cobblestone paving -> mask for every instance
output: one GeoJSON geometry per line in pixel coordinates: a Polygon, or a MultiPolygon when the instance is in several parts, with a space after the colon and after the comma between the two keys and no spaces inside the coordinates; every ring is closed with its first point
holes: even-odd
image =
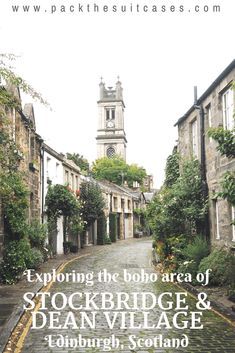
{"type": "MultiPolygon", "coordinates": [[[[118,353],[116,352],[128,353],[132,352],[145,353],[170,353],[183,352],[192,353],[196,352],[201,353],[235,353],[235,328],[222,318],[209,310],[203,311],[203,320],[202,318],[203,329],[197,330],[188,329],[178,330],[174,328],[170,329],[132,329],[128,328],[124,329],[119,329],[120,319],[116,321],[113,329],[109,329],[105,320],[102,312],[98,312],[96,320],[96,328],[92,329],[88,327],[84,329],[48,329],[48,324],[43,328],[39,330],[30,330],[24,344],[23,353],[61,353],[104,352],[104,346],[94,348],[70,347],[48,347],[48,342],[43,338],[48,335],[53,335],[53,341],[55,344],[55,337],[60,334],[69,338],[77,338],[80,333],[85,339],[103,338],[107,338],[113,335],[120,341],[119,347],[108,351],[118,353]],[[189,341],[187,348],[159,347],[159,340],[157,347],[131,347],[129,336],[134,335],[138,338],[149,338],[158,337],[162,334],[163,339],[182,338],[182,334],[187,334],[189,341]]],[[[140,273],[142,268],[148,274],[154,273],[151,263],[151,241],[147,239],[121,241],[114,245],[103,247],[96,247],[97,251],[92,251],[92,256],[84,258],[72,263],[66,267],[66,272],[69,273],[74,270],[77,272],[84,273],[92,272],[97,273],[101,270],[106,269],[111,273],[119,273],[121,279],[116,283],[100,283],[96,280],[94,286],[90,287],[76,283],[55,283],[50,291],[51,293],[62,292],[68,296],[75,292],[111,292],[115,295],[118,292],[152,292],[158,296],[164,292],[181,292],[184,291],[172,284],[168,284],[162,283],[160,279],[155,283],[136,283],[132,282],[126,283],[123,279],[123,270],[126,269],[130,273],[140,273]]],[[[149,325],[156,324],[161,311],[157,306],[150,311],[149,325]]],[[[187,302],[189,306],[189,311],[198,311],[195,307],[196,301],[188,295],[187,302]]],[[[66,307],[62,312],[59,322],[64,323],[66,316],[71,309],[66,307]]],[[[143,322],[143,313],[139,310],[136,314],[136,325],[143,322]]],[[[76,322],[80,327],[80,321],[79,312],[72,310],[76,317],[76,322]]],[[[175,312],[173,309],[167,312],[170,321],[175,312]]],[[[74,301],[74,305],[78,305],[78,301],[74,301]]],[[[96,301],[98,306],[100,301],[96,301]]],[[[79,304],[83,303],[80,299],[79,304]]],[[[87,312],[88,316],[92,313],[87,312]]]]}

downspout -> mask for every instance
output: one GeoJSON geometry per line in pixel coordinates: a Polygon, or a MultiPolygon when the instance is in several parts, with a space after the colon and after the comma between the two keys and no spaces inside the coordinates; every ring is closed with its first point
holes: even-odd
{"type": "MultiPolygon", "coordinates": [[[[208,188],[206,172],[206,162],[205,141],[205,113],[202,104],[200,104],[199,112],[200,120],[200,147],[201,151],[200,155],[201,163],[201,176],[203,183],[203,189],[202,191],[204,200],[205,202],[208,198],[208,188]]],[[[204,235],[208,240],[209,238],[209,215],[208,213],[205,217],[205,226],[203,230],[204,234],[204,235]]]]}
{"type": "Polygon", "coordinates": [[[42,199],[41,210],[41,220],[43,225],[44,221],[44,177],[45,179],[44,174],[44,147],[42,144],[41,155],[41,170],[42,176],[41,174],[42,184],[42,191],[41,195],[42,199]]]}
{"type": "MultiPolygon", "coordinates": [[[[200,154],[201,172],[201,176],[203,184],[203,190],[202,188],[203,198],[205,202],[208,198],[208,187],[206,173],[206,163],[205,142],[205,113],[202,104],[198,101],[197,96],[197,88],[195,85],[194,90],[194,108],[198,110],[199,110],[200,126],[200,154]]],[[[204,218],[205,225],[202,230],[203,235],[208,239],[209,239],[209,215],[206,215],[204,218]]]]}

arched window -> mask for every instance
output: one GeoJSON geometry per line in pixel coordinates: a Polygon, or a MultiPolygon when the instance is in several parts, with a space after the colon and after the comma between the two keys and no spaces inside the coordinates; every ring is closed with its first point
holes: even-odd
{"type": "Polygon", "coordinates": [[[116,154],[115,151],[114,147],[111,146],[107,148],[106,154],[108,158],[113,158],[115,155],[116,154]]]}

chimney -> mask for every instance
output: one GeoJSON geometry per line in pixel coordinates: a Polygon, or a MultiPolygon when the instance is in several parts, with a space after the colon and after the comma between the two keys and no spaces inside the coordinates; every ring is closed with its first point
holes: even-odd
{"type": "Polygon", "coordinates": [[[197,94],[197,86],[194,86],[194,105],[197,105],[197,99],[198,101],[197,94]]]}

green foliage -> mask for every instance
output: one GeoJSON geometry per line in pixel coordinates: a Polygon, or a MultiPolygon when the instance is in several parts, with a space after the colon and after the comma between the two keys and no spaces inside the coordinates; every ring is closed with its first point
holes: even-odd
{"type": "Polygon", "coordinates": [[[81,217],[81,211],[82,207],[81,202],[75,195],[67,186],[56,184],[57,185],[50,186],[47,192],[45,206],[46,204],[49,223],[48,221],[49,235],[53,232],[53,228],[56,226],[57,218],[63,215],[63,233],[64,243],[66,243],[66,235],[69,229],[74,234],[75,234],[83,230],[84,223],[81,217]]]}
{"type": "Polygon", "coordinates": [[[167,159],[165,171],[165,179],[164,183],[166,187],[170,187],[176,182],[180,175],[179,166],[179,155],[175,149],[173,152],[167,159]]]}
{"type": "Polygon", "coordinates": [[[25,93],[38,100],[44,104],[48,104],[43,99],[40,94],[35,91],[29,84],[15,73],[11,64],[17,58],[11,54],[0,54],[0,77],[6,81],[6,86],[0,86],[0,163],[1,167],[0,172],[0,191],[2,207],[2,210],[5,222],[5,228],[9,236],[7,241],[22,238],[26,235],[27,229],[27,215],[26,215],[28,207],[28,191],[24,181],[24,176],[19,170],[20,162],[23,157],[23,153],[12,137],[15,126],[12,126],[12,122],[7,117],[13,110],[21,112],[21,103],[14,93],[18,88],[25,93]]]}
{"type": "Polygon", "coordinates": [[[146,176],[146,172],[144,168],[140,167],[135,164],[128,165],[120,156],[116,156],[112,158],[105,157],[98,159],[93,163],[92,168],[92,173],[95,178],[99,180],[107,180],[114,183],[118,185],[122,185],[127,180],[128,186],[132,187],[135,180],[142,186],[143,180],[146,176]]]}
{"type": "Polygon", "coordinates": [[[0,281],[7,284],[12,284],[18,281],[21,277],[24,270],[28,268],[32,269],[36,269],[42,264],[43,260],[43,256],[39,249],[32,248],[32,250],[29,243],[26,239],[22,239],[18,241],[12,241],[7,244],[4,249],[3,256],[3,260],[0,266],[0,281]]]}
{"type": "MultiPolygon", "coordinates": [[[[21,77],[14,72],[14,68],[12,66],[12,62],[14,62],[17,58],[15,55],[11,54],[0,54],[0,77],[2,77],[8,84],[9,85],[17,87],[25,93],[31,96],[32,98],[37,100],[44,105],[49,106],[48,102],[47,101],[43,99],[42,95],[39,93],[21,77]]],[[[0,104],[3,105],[14,107],[18,108],[18,103],[14,98],[12,95],[8,95],[6,91],[2,88],[0,91],[0,104]]]]}
{"type": "Polygon", "coordinates": [[[146,170],[142,167],[140,167],[136,164],[130,164],[132,165],[128,165],[127,172],[125,179],[127,182],[129,187],[133,187],[133,183],[136,182],[138,182],[141,186],[143,183],[144,178],[147,176],[146,170]]]}
{"type": "Polygon", "coordinates": [[[235,269],[235,258],[233,255],[222,249],[214,249],[209,256],[203,259],[200,263],[199,268],[199,272],[204,272],[208,269],[211,269],[212,271],[210,274],[210,285],[217,285],[221,286],[222,285],[231,284],[235,285],[235,275],[234,277],[235,269]]]}
{"type": "Polygon", "coordinates": [[[28,191],[23,180],[23,178],[20,172],[6,172],[2,169],[0,173],[1,181],[0,191],[4,216],[7,227],[12,239],[18,239],[24,237],[26,234],[27,227],[26,218],[26,213],[28,206],[28,191]]]}
{"type": "Polygon", "coordinates": [[[99,180],[103,180],[104,179],[119,185],[121,185],[123,180],[124,176],[127,172],[127,165],[125,161],[121,158],[117,156],[113,158],[104,157],[99,159],[98,159],[93,163],[92,168],[92,173],[95,178],[99,180]]]}
{"type": "Polygon", "coordinates": [[[106,235],[105,238],[105,245],[111,245],[112,243],[111,239],[106,235]]]}
{"type": "Polygon", "coordinates": [[[209,246],[206,240],[201,236],[197,235],[193,240],[193,241],[186,246],[183,250],[182,252],[185,259],[188,260],[192,260],[196,263],[197,267],[198,267],[200,263],[203,258],[208,256],[210,251],[209,246]]]}
{"type": "Polygon", "coordinates": [[[64,254],[68,254],[69,253],[72,246],[73,245],[71,241],[64,241],[63,244],[64,254]]]}
{"type": "Polygon", "coordinates": [[[26,257],[25,255],[25,263],[27,268],[30,269],[38,269],[44,261],[44,257],[42,253],[39,249],[35,248],[31,248],[31,250],[30,248],[26,257]]]}
{"type": "Polygon", "coordinates": [[[82,214],[83,220],[87,227],[99,217],[102,213],[105,206],[105,202],[100,188],[95,182],[91,181],[89,182],[85,181],[81,184],[80,191],[80,198],[82,206],[82,214]]]}
{"type": "Polygon", "coordinates": [[[235,172],[232,172],[228,171],[224,173],[223,178],[221,182],[222,191],[218,193],[218,197],[219,196],[223,198],[228,200],[227,201],[233,205],[235,205],[235,172]]]}
{"type": "Polygon", "coordinates": [[[5,247],[3,255],[3,260],[1,264],[0,265],[0,278],[1,282],[8,284],[12,284],[18,281],[20,278],[23,272],[26,268],[26,265],[24,255],[25,249],[28,253],[29,252],[30,248],[28,244],[27,244],[25,240],[22,240],[18,241],[13,241],[11,242],[5,247]]]}
{"type": "Polygon", "coordinates": [[[202,259],[208,256],[210,251],[209,246],[206,240],[201,236],[197,235],[193,240],[192,242],[188,244],[182,250],[182,254],[183,260],[178,268],[178,272],[181,273],[191,273],[193,279],[192,283],[196,285],[196,276],[198,271],[199,265],[202,259]]]}
{"type": "Polygon", "coordinates": [[[181,175],[177,178],[175,183],[170,187],[163,186],[159,193],[154,198],[147,209],[147,213],[150,226],[154,234],[159,238],[164,238],[168,236],[182,234],[192,234],[195,229],[198,233],[203,225],[204,218],[207,212],[207,203],[203,195],[203,183],[201,178],[199,162],[195,160],[187,160],[182,165],[182,170],[181,175]]]}
{"type": "Polygon", "coordinates": [[[196,229],[197,233],[200,233],[203,229],[205,217],[208,207],[207,200],[204,199],[203,191],[204,183],[201,177],[200,165],[198,160],[187,160],[183,162],[182,168],[182,172],[180,176],[177,180],[173,187],[173,192],[175,197],[178,201],[178,204],[182,211],[184,217],[184,221],[188,224],[189,229],[190,234],[192,229],[196,229]]]}
{"type": "MultiPolygon", "coordinates": [[[[221,127],[219,128],[209,128],[208,135],[218,142],[217,150],[223,155],[227,156],[229,158],[235,158],[235,129],[229,130],[221,127]]],[[[227,201],[233,205],[235,205],[235,175],[234,171],[228,171],[224,173],[223,178],[221,182],[221,191],[216,195],[223,198],[228,200],[227,201]]]]}
{"type": "MultiPolygon", "coordinates": [[[[76,214],[69,217],[69,222],[68,227],[71,233],[76,236],[77,234],[82,232],[84,229],[84,222],[82,218],[82,213],[77,212],[76,214]]],[[[80,211],[82,206],[80,204],[80,211]]]]}
{"type": "Polygon", "coordinates": [[[81,170],[81,171],[85,172],[89,172],[90,167],[89,164],[88,160],[86,159],[81,155],[77,153],[67,153],[67,158],[73,161],[81,170]]]}
{"type": "Polygon", "coordinates": [[[103,245],[105,244],[106,228],[106,218],[104,213],[103,211],[99,217],[98,216],[97,223],[97,244],[99,245],[103,245]]]}
{"type": "Polygon", "coordinates": [[[72,216],[78,213],[80,209],[80,204],[78,200],[73,194],[66,186],[58,184],[55,185],[51,186],[50,186],[47,193],[46,198],[46,202],[45,202],[47,209],[47,214],[49,218],[57,218],[61,216],[72,216]]]}
{"type": "Polygon", "coordinates": [[[28,227],[28,228],[27,232],[31,247],[41,249],[44,247],[47,234],[47,226],[44,224],[40,224],[38,220],[33,220],[31,224],[28,227]]]}
{"type": "Polygon", "coordinates": [[[112,242],[116,242],[117,240],[117,214],[115,213],[110,213],[109,216],[109,235],[110,239],[112,242]]]}
{"type": "Polygon", "coordinates": [[[37,269],[42,264],[44,260],[43,255],[40,250],[35,248],[31,248],[29,243],[26,239],[22,239],[18,241],[12,241],[7,244],[4,249],[3,256],[3,260],[0,265],[0,281],[7,284],[12,284],[17,282],[21,277],[23,273],[27,268],[32,269],[37,269]]]}
{"type": "Polygon", "coordinates": [[[210,128],[208,131],[208,135],[218,142],[217,150],[223,155],[227,156],[229,158],[234,158],[235,156],[235,137],[234,133],[235,129],[231,130],[228,130],[221,127],[217,128],[210,128]]]}

